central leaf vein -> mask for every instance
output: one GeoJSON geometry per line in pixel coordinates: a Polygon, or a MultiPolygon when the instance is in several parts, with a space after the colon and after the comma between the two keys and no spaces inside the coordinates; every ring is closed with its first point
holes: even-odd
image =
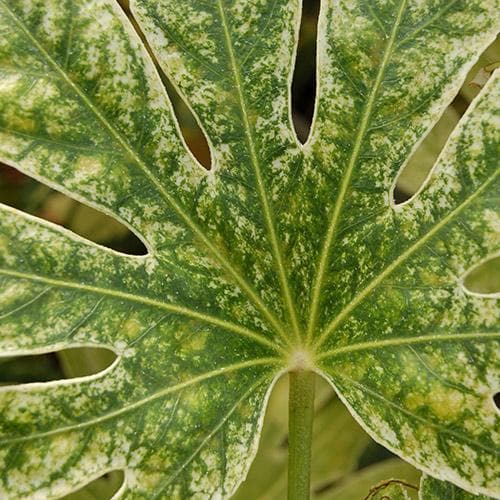
{"type": "Polygon", "coordinates": [[[492,340],[500,338],[500,332],[474,332],[470,333],[438,334],[415,336],[417,337],[400,337],[373,341],[361,342],[340,347],[318,354],[316,359],[320,360],[339,356],[346,353],[367,351],[391,347],[406,346],[429,343],[435,343],[453,341],[482,340],[492,340]]]}
{"type": "Polygon", "coordinates": [[[212,324],[246,337],[250,338],[255,341],[282,353],[283,349],[263,336],[243,326],[205,313],[201,313],[186,307],[164,302],[147,297],[129,293],[118,290],[88,285],[80,283],[51,278],[5,269],[0,269],[0,275],[29,280],[63,288],[74,289],[100,295],[105,295],[116,298],[143,304],[168,311],[177,314],[186,316],[212,324]]]}
{"type": "Polygon", "coordinates": [[[366,104],[346,170],[343,176],[340,188],[332,213],[329,225],[320,257],[313,288],[307,332],[307,340],[311,341],[315,330],[320,303],[320,299],[325,277],[329,263],[330,254],[340,220],[342,209],[349,185],[360,155],[363,142],[367,133],[375,102],[382,84],[384,75],[393,53],[397,36],[407,4],[407,0],[402,0],[390,37],[387,43],[381,63],[374,83],[366,104]]]}
{"type": "MultiPolygon", "coordinates": [[[[294,301],[291,293],[287,274],[283,260],[282,252],[279,240],[277,236],[271,208],[267,195],[264,181],[247,112],[247,104],[243,91],[239,65],[235,55],[228,23],[222,0],[218,0],[218,6],[231,66],[235,82],[248,149],[255,174],[257,186],[267,228],[269,238],[273,251],[275,261],[278,268],[278,274],[288,313],[297,342],[300,341],[300,329],[296,313],[294,301]]],[[[289,342],[288,336],[282,331],[285,341],[289,342]]]]}

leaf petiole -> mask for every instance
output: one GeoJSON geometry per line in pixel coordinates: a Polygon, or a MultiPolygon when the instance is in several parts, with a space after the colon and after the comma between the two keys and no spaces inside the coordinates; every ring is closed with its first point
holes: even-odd
{"type": "Polygon", "coordinates": [[[288,468],[288,500],[306,500],[310,498],[310,480],[312,435],[314,411],[315,373],[311,371],[301,370],[289,371],[289,435],[288,468]]]}

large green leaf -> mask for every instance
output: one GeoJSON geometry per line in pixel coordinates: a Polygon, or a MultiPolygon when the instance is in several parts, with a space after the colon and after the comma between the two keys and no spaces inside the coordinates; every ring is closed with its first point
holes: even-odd
{"type": "Polygon", "coordinates": [[[499,379],[494,350],[499,337],[494,297],[468,292],[461,283],[468,269],[498,251],[494,194],[497,190],[498,78],[493,76],[455,130],[424,188],[408,203],[395,206],[390,195],[397,174],[456,93],[469,68],[494,37],[499,25],[497,0],[322,0],[318,41],[318,102],[311,135],[305,146],[297,142],[290,118],[290,83],[300,18],[300,0],[134,0],[131,8],[162,68],[190,105],[209,139],[213,169],[203,170],[185,147],[160,78],[143,44],[115,0],[0,0],[0,160],[118,219],[142,237],[149,253],[141,258],[113,252],[48,223],[6,207],[0,207],[0,348],[3,355],[16,356],[78,346],[106,346],[119,355],[113,366],[94,377],[0,388],[0,496],[6,498],[50,498],[70,492],[109,470],[125,470],[125,481],[118,495],[131,498],[228,497],[243,478],[254,455],[267,396],[277,376],[290,369],[314,369],[332,384],[355,417],[374,438],[422,469],[474,492],[500,495],[495,476],[498,415],[492,399],[499,379]]]}
{"type": "Polygon", "coordinates": [[[422,500],[440,500],[444,499],[457,500],[491,500],[491,498],[484,495],[475,495],[468,493],[449,483],[435,479],[427,475],[423,475],[421,479],[419,494],[419,498],[422,500]]]}

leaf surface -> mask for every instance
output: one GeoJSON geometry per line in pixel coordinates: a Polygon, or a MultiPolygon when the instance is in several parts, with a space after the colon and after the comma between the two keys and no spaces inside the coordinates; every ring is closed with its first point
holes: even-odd
{"type": "Polygon", "coordinates": [[[468,493],[452,484],[444,481],[440,481],[424,474],[421,479],[419,494],[419,498],[422,500],[440,500],[445,498],[455,500],[490,500],[491,497],[483,495],[475,495],[468,493]]]}
{"type": "Polygon", "coordinates": [[[118,495],[126,498],[229,497],[243,478],[255,452],[266,400],[275,379],[287,369],[311,368],[325,376],[354,415],[374,438],[418,467],[473,492],[500,495],[495,476],[498,415],[492,399],[498,377],[498,312],[494,296],[470,293],[461,282],[468,269],[498,252],[496,205],[499,83],[493,75],[452,135],[423,189],[405,205],[393,205],[391,191],[397,174],[456,93],[468,70],[495,36],[499,23],[495,0],[450,1],[438,0],[323,0],[318,29],[318,99],[310,140],[300,145],[290,119],[290,86],[302,7],[298,0],[134,0],[130,6],[157,60],[192,109],[208,137],[213,165],[209,172],[200,167],[184,143],[157,70],[128,19],[114,0],[0,0],[0,160],[121,221],[140,237],[149,251],[146,256],[127,256],[101,247],[58,227],[4,206],[0,207],[0,351],[7,356],[38,353],[74,346],[106,346],[119,356],[112,366],[94,377],[0,388],[0,497],[60,497],[110,470],[124,470],[126,479],[118,495]]]}

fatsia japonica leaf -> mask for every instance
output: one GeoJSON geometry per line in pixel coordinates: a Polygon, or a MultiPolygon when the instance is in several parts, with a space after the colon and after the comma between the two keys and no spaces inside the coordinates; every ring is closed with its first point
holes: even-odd
{"type": "Polygon", "coordinates": [[[491,500],[491,497],[483,495],[475,495],[468,493],[452,484],[444,481],[441,481],[424,474],[421,479],[419,493],[419,500],[440,500],[444,499],[457,500],[491,500]]]}
{"type": "Polygon", "coordinates": [[[473,492],[500,496],[495,476],[498,415],[491,396],[498,390],[497,344],[499,335],[495,297],[471,293],[462,284],[467,270],[498,252],[496,205],[499,83],[493,75],[451,136],[423,189],[406,204],[394,205],[391,193],[397,174],[456,93],[470,67],[494,37],[499,25],[497,0],[323,0],[319,22],[317,105],[310,138],[304,146],[297,141],[290,118],[290,86],[302,4],[297,0],[132,0],[131,10],[159,64],[191,106],[209,140],[213,165],[209,172],[200,167],[185,146],[161,80],[139,36],[114,0],[0,0],[0,159],[31,176],[122,221],[143,239],[149,254],[137,257],[113,252],[58,227],[4,206],[0,207],[0,350],[8,356],[46,352],[74,346],[101,346],[113,349],[118,359],[101,374],[72,380],[1,388],[0,397],[0,498],[51,498],[66,494],[111,469],[125,471],[119,498],[188,498],[229,497],[243,478],[256,449],[265,402],[275,379],[286,370],[311,369],[325,376],[363,427],[378,441],[423,470],[473,492]]]}

